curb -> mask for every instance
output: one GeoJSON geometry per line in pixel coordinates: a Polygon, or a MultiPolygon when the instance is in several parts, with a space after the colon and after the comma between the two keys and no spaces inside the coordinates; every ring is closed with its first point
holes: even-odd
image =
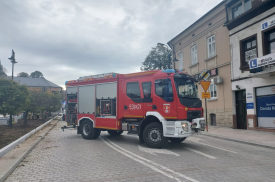
{"type": "Polygon", "coordinates": [[[55,117],[38,127],[34,129],[28,133],[11,143],[0,150],[0,158],[7,153],[13,149],[17,147],[17,145],[18,145],[24,141],[32,135],[39,131],[40,130],[54,119],[58,116],[55,116],[55,117]]]}
{"type": "MultiPolygon", "coordinates": [[[[15,164],[13,164],[13,166],[7,171],[5,175],[0,178],[0,182],[4,182],[8,176],[12,173],[23,160],[33,149],[47,134],[54,126],[58,123],[59,119],[45,132],[45,133],[23,154],[15,164]]],[[[38,129],[38,128],[42,129],[42,127],[41,126],[45,126],[44,124],[48,124],[49,123],[54,119],[57,117],[54,117],[54,118],[48,121],[42,125],[39,127],[33,130],[40,131],[36,129],[38,129]]],[[[21,144],[24,140],[20,142],[21,144]]],[[[33,131],[32,129],[31,133],[33,131]]],[[[24,134],[23,138],[25,136],[24,134]]],[[[17,143],[16,147],[18,145],[17,143]]]]}
{"type": "Polygon", "coordinates": [[[260,147],[272,149],[275,149],[275,147],[271,146],[269,146],[261,144],[251,142],[239,140],[230,138],[222,137],[224,136],[215,135],[211,134],[201,133],[201,135],[205,135],[211,137],[218,138],[230,141],[234,141],[235,142],[247,144],[260,147]]]}

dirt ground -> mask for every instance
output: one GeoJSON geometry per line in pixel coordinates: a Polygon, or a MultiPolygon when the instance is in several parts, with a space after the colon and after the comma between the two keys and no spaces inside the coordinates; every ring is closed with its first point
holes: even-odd
{"type": "Polygon", "coordinates": [[[0,125],[0,149],[4,147],[14,141],[32,130],[36,128],[44,123],[42,120],[28,120],[27,125],[28,126],[24,126],[23,124],[23,120],[18,120],[18,122],[17,124],[13,124],[13,127],[8,129],[6,125],[0,125]]]}

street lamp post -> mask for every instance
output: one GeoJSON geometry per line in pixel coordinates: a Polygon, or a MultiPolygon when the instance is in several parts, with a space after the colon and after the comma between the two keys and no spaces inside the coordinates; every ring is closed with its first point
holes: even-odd
{"type": "MultiPolygon", "coordinates": [[[[12,54],[10,58],[7,58],[10,60],[12,64],[12,80],[13,80],[14,66],[15,63],[17,63],[15,60],[15,53],[12,49],[12,54]]],[[[10,121],[9,119],[8,127],[11,127],[12,125],[12,115],[10,112],[10,121]]]]}

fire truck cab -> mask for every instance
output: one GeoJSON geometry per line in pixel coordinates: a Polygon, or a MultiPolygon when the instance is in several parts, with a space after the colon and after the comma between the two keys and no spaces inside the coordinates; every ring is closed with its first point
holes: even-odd
{"type": "Polygon", "coordinates": [[[68,126],[77,127],[77,133],[82,135],[83,139],[95,139],[99,137],[101,131],[106,131],[111,135],[115,136],[120,135],[124,130],[131,134],[138,135],[140,142],[145,142],[149,147],[156,148],[160,148],[166,145],[169,140],[175,143],[181,143],[186,137],[205,129],[205,121],[203,117],[203,112],[202,103],[198,96],[198,88],[196,79],[187,74],[175,72],[174,70],[155,70],[129,74],[123,74],[111,73],[81,77],[77,80],[70,81],[66,82],[67,101],[66,110],[66,121],[68,126]]]}

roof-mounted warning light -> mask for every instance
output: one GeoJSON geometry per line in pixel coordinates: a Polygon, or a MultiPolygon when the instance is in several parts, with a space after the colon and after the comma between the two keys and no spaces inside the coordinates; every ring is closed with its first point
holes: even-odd
{"type": "Polygon", "coordinates": [[[165,69],[167,70],[163,70],[162,72],[167,73],[175,73],[175,70],[171,69],[165,69]]]}

